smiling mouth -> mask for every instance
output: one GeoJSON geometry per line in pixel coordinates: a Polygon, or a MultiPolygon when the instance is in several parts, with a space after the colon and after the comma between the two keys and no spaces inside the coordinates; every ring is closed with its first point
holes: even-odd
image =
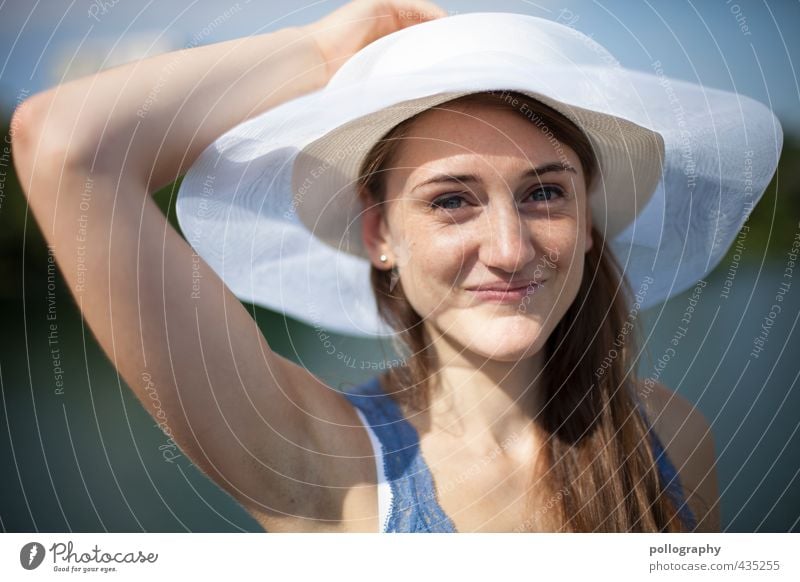
{"type": "Polygon", "coordinates": [[[521,286],[504,289],[490,289],[484,288],[468,289],[466,290],[480,300],[484,301],[504,303],[510,303],[517,302],[527,296],[533,295],[541,289],[545,281],[537,283],[529,283],[521,286]]]}

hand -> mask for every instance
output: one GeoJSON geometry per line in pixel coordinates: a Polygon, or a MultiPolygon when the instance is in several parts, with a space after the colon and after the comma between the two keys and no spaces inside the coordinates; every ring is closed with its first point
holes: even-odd
{"type": "Polygon", "coordinates": [[[442,8],[426,0],[353,0],[312,24],[302,27],[316,42],[327,69],[327,79],[331,78],[336,71],[354,54],[372,42],[388,34],[415,24],[448,15],[442,8]]]}

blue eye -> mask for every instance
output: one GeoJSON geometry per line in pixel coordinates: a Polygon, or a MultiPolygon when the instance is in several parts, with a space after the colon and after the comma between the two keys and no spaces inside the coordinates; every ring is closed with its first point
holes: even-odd
{"type": "Polygon", "coordinates": [[[450,202],[455,201],[464,201],[464,197],[457,195],[450,196],[443,196],[435,199],[431,202],[429,206],[434,209],[453,210],[460,208],[460,206],[454,206],[450,205],[450,202]]]}
{"type": "MultiPolygon", "coordinates": [[[[543,187],[537,188],[531,192],[531,196],[537,193],[546,192],[548,191],[555,192],[558,197],[563,197],[563,192],[561,188],[557,186],[545,186],[543,187]]],[[[553,198],[541,199],[541,198],[536,201],[548,202],[553,198]]]]}
{"type": "MultiPolygon", "coordinates": [[[[430,209],[447,210],[457,210],[462,208],[461,202],[465,201],[464,197],[460,195],[444,195],[433,200],[429,205],[430,209]]],[[[528,196],[533,196],[539,193],[545,193],[545,198],[536,196],[535,202],[549,202],[553,200],[552,195],[548,198],[546,192],[554,193],[556,197],[564,198],[564,191],[559,186],[544,186],[538,187],[531,191],[528,196]]]]}

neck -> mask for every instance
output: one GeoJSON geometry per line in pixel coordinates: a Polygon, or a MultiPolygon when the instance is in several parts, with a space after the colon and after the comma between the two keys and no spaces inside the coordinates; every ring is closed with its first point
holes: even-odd
{"type": "Polygon", "coordinates": [[[478,446],[489,446],[502,445],[532,432],[534,420],[541,409],[543,398],[542,388],[544,384],[540,376],[544,355],[542,350],[528,359],[508,362],[489,359],[452,344],[443,335],[435,335],[433,339],[433,347],[436,351],[439,366],[431,379],[430,405],[428,410],[409,412],[415,417],[415,422],[423,431],[442,430],[457,438],[462,438],[466,435],[478,446]]]}

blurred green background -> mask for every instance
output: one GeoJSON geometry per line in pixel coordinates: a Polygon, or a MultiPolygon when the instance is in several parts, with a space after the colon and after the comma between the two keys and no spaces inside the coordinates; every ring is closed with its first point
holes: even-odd
{"type": "MultiPolygon", "coordinates": [[[[59,274],[56,292],[64,384],[63,394],[57,394],[47,338],[47,250],[37,226],[28,212],[10,161],[0,163],[0,381],[0,530],[8,532],[181,531],[214,532],[262,530],[234,501],[207,479],[184,456],[168,459],[164,454],[166,439],[116,373],[82,321],[74,303],[59,274]]],[[[782,315],[775,320],[765,351],[755,360],[748,355],[783,277],[792,240],[800,234],[800,141],[797,120],[780,115],[787,135],[777,175],[753,213],[730,298],[721,300],[722,283],[733,258],[733,248],[708,280],[687,335],[659,379],[694,402],[712,424],[717,447],[723,530],[735,532],[800,532],[800,417],[800,343],[797,326],[800,309],[800,280],[796,280],[784,298],[782,315]]],[[[305,366],[335,386],[344,379],[358,383],[376,373],[368,370],[354,370],[327,356],[313,328],[264,309],[249,306],[273,349],[296,362],[300,352],[305,366]]],[[[640,376],[651,374],[665,351],[688,302],[691,290],[646,313],[641,320],[649,358],[642,358],[640,376]]],[[[377,347],[369,341],[333,336],[339,349],[367,360],[381,358],[377,347]]],[[[177,228],[172,208],[177,183],[157,193],[156,199],[177,228]]],[[[5,85],[6,105],[0,116],[4,137],[18,87],[5,85]]],[[[242,33],[220,26],[201,40],[208,43],[242,33]]],[[[442,2],[443,7],[468,11],[486,4],[442,2]]],[[[758,28],[756,5],[743,3],[754,31],[758,28]]],[[[589,3],[572,2],[571,9],[588,21],[589,3]]],[[[217,7],[190,26],[198,30],[224,7],[217,7]]],[[[11,60],[31,70],[36,54],[11,60]]],[[[503,9],[533,11],[518,2],[504,2],[503,9]]],[[[107,23],[127,10],[123,5],[105,16],[107,23]]],[[[313,14],[324,13],[343,2],[333,2],[313,14]]],[[[310,11],[299,22],[311,21],[310,11]]]]}

